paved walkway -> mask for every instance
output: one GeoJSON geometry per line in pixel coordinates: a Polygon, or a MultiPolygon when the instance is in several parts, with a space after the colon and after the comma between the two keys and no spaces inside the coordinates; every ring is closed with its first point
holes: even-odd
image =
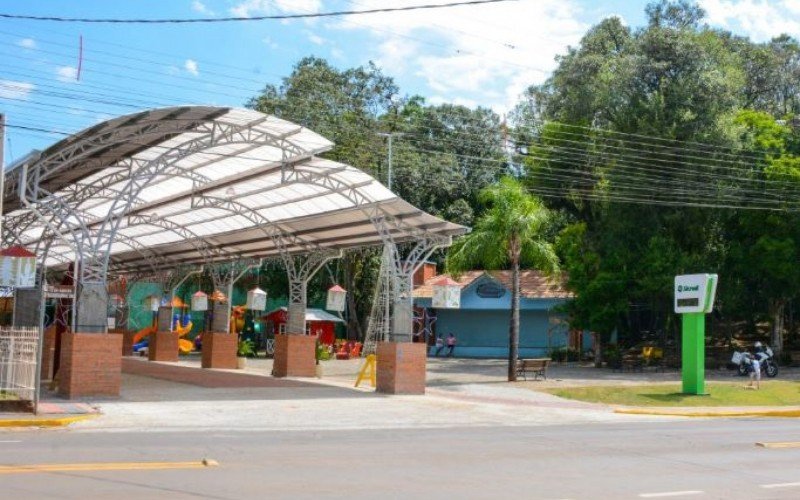
{"type": "MultiPolygon", "coordinates": [[[[534,389],[599,384],[677,383],[681,378],[678,372],[619,373],[575,364],[553,365],[547,381],[506,382],[506,361],[499,360],[431,359],[428,364],[428,388],[426,396],[383,396],[368,386],[353,388],[362,360],[331,360],[323,363],[323,377],[319,379],[278,379],[271,377],[272,360],[250,358],[246,370],[202,370],[199,357],[192,356],[175,363],[156,363],[134,358],[125,360],[122,391],[120,399],[89,401],[82,405],[58,400],[44,401],[48,411],[69,413],[69,408],[100,409],[103,415],[99,418],[74,423],[72,429],[88,431],[112,431],[135,429],[151,431],[198,430],[296,430],[412,428],[439,428],[459,426],[499,426],[610,423],[676,418],[656,415],[621,415],[611,406],[564,399],[534,389]]],[[[709,380],[731,380],[735,374],[727,372],[709,372],[709,380]]],[[[780,377],[797,378],[798,370],[790,370],[780,377]]]]}

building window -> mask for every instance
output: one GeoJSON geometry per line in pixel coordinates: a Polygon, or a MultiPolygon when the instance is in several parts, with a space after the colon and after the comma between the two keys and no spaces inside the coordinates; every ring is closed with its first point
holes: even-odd
{"type": "Polygon", "coordinates": [[[495,283],[491,282],[486,282],[488,283],[483,283],[477,286],[476,293],[479,297],[484,298],[500,298],[504,296],[506,292],[505,288],[495,283]]]}
{"type": "Polygon", "coordinates": [[[278,326],[278,333],[282,335],[285,334],[286,328],[286,324],[284,323],[280,323],[278,326]]]}

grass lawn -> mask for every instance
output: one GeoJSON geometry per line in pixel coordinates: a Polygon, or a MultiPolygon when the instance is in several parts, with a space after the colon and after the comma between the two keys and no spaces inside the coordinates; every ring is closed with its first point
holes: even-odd
{"type": "Polygon", "coordinates": [[[681,384],[629,386],[599,386],[549,389],[545,391],[560,397],[584,401],[618,405],[664,407],[679,406],[783,406],[800,405],[800,381],[762,381],[760,390],[745,389],[747,378],[739,382],[706,382],[706,390],[711,396],[694,396],[680,394],[681,384]]]}

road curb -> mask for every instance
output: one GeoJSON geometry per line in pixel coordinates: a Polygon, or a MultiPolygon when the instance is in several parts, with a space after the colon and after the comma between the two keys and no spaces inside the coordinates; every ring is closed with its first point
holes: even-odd
{"type": "Polygon", "coordinates": [[[62,417],[29,418],[9,419],[0,419],[0,428],[25,427],[63,427],[76,422],[91,419],[97,417],[97,414],[86,414],[84,415],[75,415],[62,417]]]}
{"type": "Polygon", "coordinates": [[[635,415],[662,416],[715,418],[716,417],[722,418],[741,417],[764,417],[787,418],[800,418],[800,409],[780,410],[724,411],[702,411],[680,410],[675,411],[663,409],[623,408],[615,408],[613,413],[635,415]]]}

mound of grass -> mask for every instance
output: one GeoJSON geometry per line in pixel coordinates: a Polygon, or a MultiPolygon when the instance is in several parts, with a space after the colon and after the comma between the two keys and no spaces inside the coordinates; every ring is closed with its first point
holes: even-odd
{"type": "Polygon", "coordinates": [[[744,380],[738,383],[720,382],[711,382],[706,384],[706,391],[710,396],[696,396],[680,394],[681,384],[670,385],[610,386],[595,386],[548,389],[545,391],[560,397],[584,401],[616,405],[664,407],[695,406],[789,406],[800,405],[800,382],[790,381],[762,381],[760,390],[751,390],[744,387],[748,383],[744,380]]]}

